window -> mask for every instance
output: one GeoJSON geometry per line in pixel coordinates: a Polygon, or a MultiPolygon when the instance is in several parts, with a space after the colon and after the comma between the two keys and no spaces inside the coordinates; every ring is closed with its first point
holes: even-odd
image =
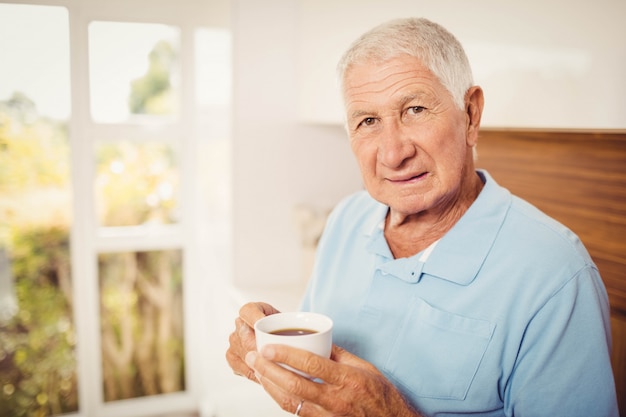
{"type": "Polygon", "coordinates": [[[77,361],[75,356],[76,332],[72,307],[75,298],[71,289],[70,230],[73,224],[70,149],[67,134],[70,104],[69,20],[65,8],[0,4],[0,48],[3,52],[3,62],[0,72],[0,166],[0,409],[8,411],[9,415],[52,415],[78,411],[77,361]]]}
{"type": "Polygon", "coordinates": [[[191,318],[204,310],[204,280],[225,266],[209,264],[207,254],[218,251],[223,258],[224,242],[228,242],[229,180],[223,173],[229,171],[230,37],[224,21],[210,14],[205,2],[197,0],[160,1],[137,0],[131,5],[98,1],[48,0],[44,5],[0,2],[0,48],[3,52],[0,93],[0,409],[15,415],[137,416],[196,409],[203,391],[200,378],[202,353],[207,343],[204,323],[191,318]]]}
{"type": "Polygon", "coordinates": [[[180,110],[180,32],[178,28],[165,24],[100,21],[94,21],[89,24],[89,87],[91,100],[90,106],[93,119],[98,122],[112,123],[130,121],[142,115],[162,118],[167,117],[177,118],[180,110]]]}

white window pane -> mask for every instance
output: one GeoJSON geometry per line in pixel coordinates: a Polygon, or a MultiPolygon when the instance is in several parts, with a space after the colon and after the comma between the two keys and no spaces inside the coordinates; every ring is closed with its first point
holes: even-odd
{"type": "Polygon", "coordinates": [[[160,119],[169,119],[178,117],[180,103],[179,72],[178,62],[180,49],[178,28],[159,24],[94,21],[89,26],[89,65],[91,108],[92,117],[96,122],[111,123],[130,122],[145,120],[147,116],[160,119]]]}
{"type": "Polygon", "coordinates": [[[74,324],[72,283],[69,239],[72,222],[70,172],[70,152],[67,134],[67,120],[70,111],[69,34],[67,9],[58,7],[0,4],[0,50],[2,54],[0,71],[0,414],[8,416],[54,416],[78,411],[78,386],[75,355],[76,341],[74,324]]]}
{"type": "Polygon", "coordinates": [[[157,225],[177,223],[179,219],[179,170],[176,152],[173,147],[164,143],[152,142],[111,141],[97,145],[95,185],[94,189],[98,214],[98,221],[101,226],[131,226],[152,224],[157,225]]]}
{"type": "Polygon", "coordinates": [[[121,252],[100,254],[99,259],[102,365],[104,398],[106,402],[181,391],[185,390],[184,363],[182,275],[182,252],[178,250],[143,252],[121,252]]]}
{"type": "Polygon", "coordinates": [[[67,9],[60,7],[0,4],[0,49],[1,53],[0,76],[0,100],[8,99],[15,93],[23,94],[35,103],[39,115],[65,120],[69,117],[70,109],[69,30],[67,9]]]}

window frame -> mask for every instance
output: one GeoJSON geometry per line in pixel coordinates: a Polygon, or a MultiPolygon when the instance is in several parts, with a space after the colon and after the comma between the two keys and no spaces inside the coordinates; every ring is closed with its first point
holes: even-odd
{"type": "Polygon", "coordinates": [[[75,299],[73,317],[77,340],[77,364],[79,411],[67,416],[84,417],[127,417],[186,411],[197,411],[206,395],[206,347],[209,342],[210,325],[197,317],[209,317],[211,312],[205,301],[207,297],[206,254],[202,253],[202,230],[197,227],[199,213],[199,189],[197,156],[199,138],[209,136],[207,124],[198,120],[199,112],[195,103],[196,75],[194,71],[195,31],[202,28],[228,28],[226,0],[211,2],[200,0],[135,0],[131,2],[122,0],[0,0],[4,3],[64,7],[68,10],[71,83],[71,115],[68,122],[71,157],[72,210],[74,214],[70,233],[72,282],[75,299]],[[183,306],[185,353],[185,391],[106,403],[103,399],[100,336],[100,324],[97,257],[102,252],[155,250],[180,249],[183,253],[183,306]],[[148,125],[96,123],[90,117],[88,32],[91,21],[105,21],[164,24],[178,27],[180,31],[181,108],[177,119],[148,125]],[[181,221],[174,225],[103,228],[98,226],[93,195],[95,168],[95,148],[98,143],[120,137],[132,141],[159,141],[175,144],[179,152],[181,221]]]}

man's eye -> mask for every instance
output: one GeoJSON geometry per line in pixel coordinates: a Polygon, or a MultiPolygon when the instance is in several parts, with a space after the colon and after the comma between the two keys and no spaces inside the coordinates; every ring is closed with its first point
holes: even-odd
{"type": "Polygon", "coordinates": [[[369,117],[367,118],[365,118],[360,124],[363,126],[371,126],[375,124],[376,120],[375,118],[369,117]]]}
{"type": "Polygon", "coordinates": [[[411,114],[418,114],[424,111],[425,109],[425,107],[421,106],[413,106],[409,108],[408,111],[411,114]]]}

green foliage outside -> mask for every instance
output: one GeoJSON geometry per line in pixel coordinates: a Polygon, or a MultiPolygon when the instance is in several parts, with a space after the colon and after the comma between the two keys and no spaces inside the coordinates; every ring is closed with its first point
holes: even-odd
{"type": "Polygon", "coordinates": [[[18,309],[15,315],[0,322],[0,410],[10,410],[10,416],[46,416],[77,410],[76,360],[74,355],[75,341],[71,310],[69,243],[70,196],[69,191],[69,148],[64,124],[39,117],[33,103],[23,95],[15,94],[12,98],[0,104],[0,249],[10,255],[10,271],[3,271],[5,279],[14,278],[14,288],[18,309]]]}
{"type": "Polygon", "coordinates": [[[176,59],[176,52],[171,44],[165,41],[158,42],[149,55],[149,67],[147,73],[142,77],[132,82],[131,86],[132,92],[128,102],[130,110],[132,114],[140,114],[163,115],[176,113],[177,101],[172,92],[170,76],[176,59]]]}
{"type": "MultiPolygon", "coordinates": [[[[70,150],[66,123],[40,117],[32,100],[16,92],[9,100],[0,101],[0,251],[9,256],[10,266],[0,277],[11,281],[18,308],[9,318],[0,315],[0,415],[15,417],[43,417],[77,411],[79,406],[75,351],[76,347],[70,269],[69,235],[71,224],[70,150]]],[[[113,379],[106,371],[103,389],[107,386],[107,399],[112,400],[176,391],[184,388],[182,338],[180,253],[165,251],[162,255],[130,252],[119,256],[100,257],[101,272],[121,268],[133,283],[126,282],[128,292],[138,300],[128,312],[133,323],[133,346],[143,346],[142,341],[150,340],[148,353],[135,350],[130,360],[122,364],[132,370],[126,377],[118,375],[113,379]],[[167,330],[149,336],[157,324],[167,330]],[[130,388],[122,393],[109,387],[116,385],[130,388]],[[142,363],[155,369],[153,373],[139,369],[142,363]],[[158,306],[168,308],[163,315],[158,306]],[[158,380],[157,372],[166,376],[158,380]]],[[[103,225],[136,225],[154,221],[165,223],[175,221],[175,198],[170,195],[168,186],[176,186],[178,180],[172,150],[161,144],[142,147],[127,145],[97,149],[96,193],[103,193],[100,215],[103,225]],[[128,167],[115,178],[111,177],[111,163],[128,167]]],[[[134,113],[157,113],[172,106],[168,72],[173,62],[172,48],[159,43],[151,56],[151,66],[146,75],[133,83],[130,101],[134,113]]],[[[101,306],[103,332],[111,330],[110,352],[121,347],[122,322],[118,302],[101,306]]],[[[121,296],[102,286],[104,300],[111,300],[121,296]]],[[[103,367],[113,368],[103,352],[103,367]]]]}
{"type": "Polygon", "coordinates": [[[97,148],[96,177],[95,191],[99,224],[103,226],[131,226],[145,224],[168,224],[178,222],[176,191],[179,183],[175,152],[169,144],[151,142],[138,144],[126,141],[102,144],[97,148]]]}
{"type": "Polygon", "coordinates": [[[100,309],[102,320],[101,329],[104,384],[104,400],[109,401],[179,391],[184,388],[182,305],[182,286],[181,251],[161,251],[109,253],[99,255],[99,282],[101,297],[100,309]]]}
{"type": "Polygon", "coordinates": [[[0,327],[0,337],[2,341],[0,368],[0,383],[2,390],[0,397],[0,410],[11,410],[11,417],[56,415],[78,409],[74,329],[71,320],[71,295],[60,290],[69,277],[69,267],[67,229],[45,229],[24,230],[13,240],[13,271],[20,279],[16,280],[15,290],[20,309],[12,319],[0,327]]]}

